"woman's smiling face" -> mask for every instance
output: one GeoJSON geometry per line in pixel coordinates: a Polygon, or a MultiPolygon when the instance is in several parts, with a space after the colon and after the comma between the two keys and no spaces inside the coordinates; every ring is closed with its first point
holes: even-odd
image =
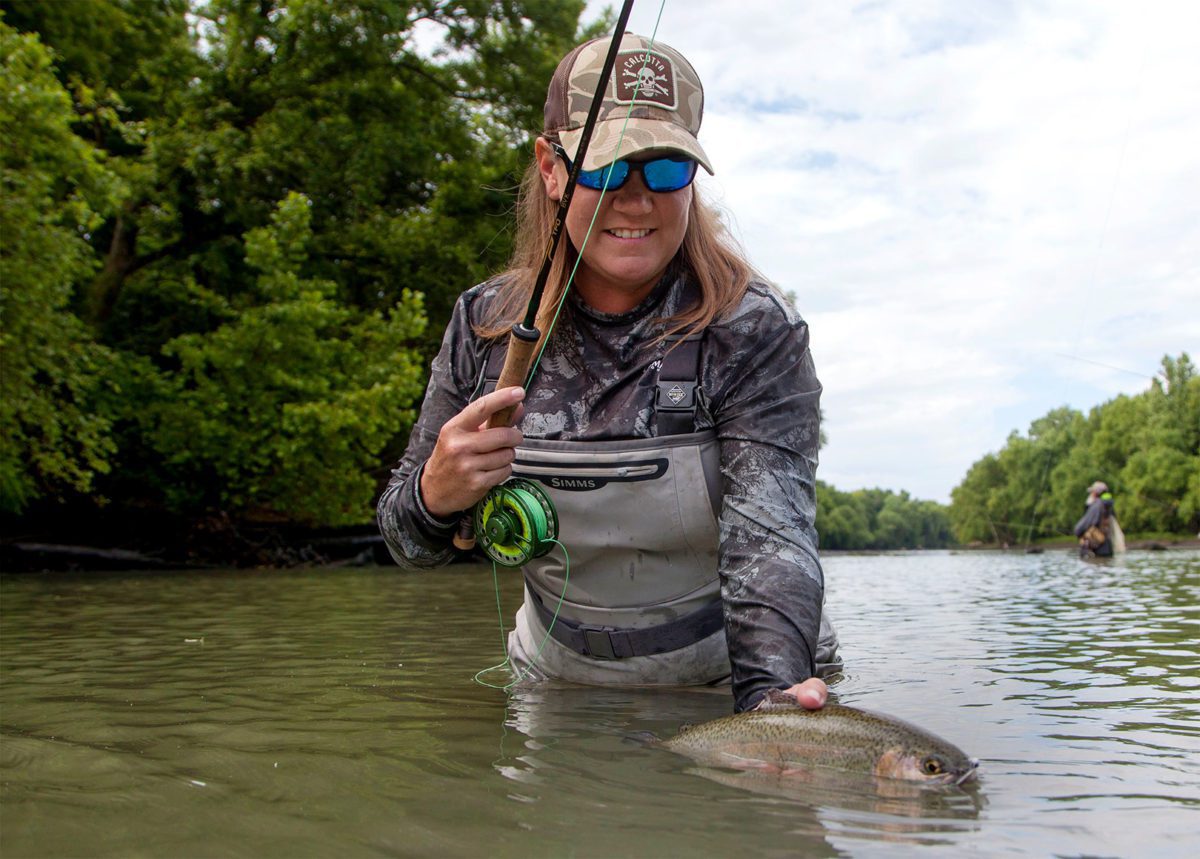
{"type": "MultiPolygon", "coordinates": [[[[602,193],[577,184],[565,224],[568,235],[576,248],[583,247],[582,259],[574,281],[581,300],[601,312],[620,313],[636,307],[653,289],[680,248],[687,229],[692,193],[691,185],[674,192],[650,192],[640,172],[633,170],[622,187],[602,193]],[[595,222],[588,234],[595,213],[595,222]]],[[[567,169],[544,139],[539,139],[535,148],[547,193],[554,201],[559,200],[567,179],[567,169]]],[[[648,159],[662,153],[639,153],[632,161],[648,159]]]]}

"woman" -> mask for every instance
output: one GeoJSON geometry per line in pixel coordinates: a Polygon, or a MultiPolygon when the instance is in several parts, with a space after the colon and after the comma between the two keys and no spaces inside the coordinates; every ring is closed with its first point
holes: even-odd
{"type": "Polygon", "coordinates": [[[436,567],[456,557],[451,542],[458,519],[492,488],[514,474],[539,480],[554,501],[564,546],[524,566],[527,593],[509,641],[509,660],[520,674],[604,685],[707,685],[731,680],[737,710],[754,707],[770,688],[787,689],[804,707],[822,707],[828,691],[819,676],[837,670],[836,637],[823,617],[823,582],[814,527],[819,395],[805,324],[775,289],[758,279],[691,182],[699,166],[713,172],[697,137],[703,109],[702,85],[686,58],[667,46],[626,32],[565,224],[567,237],[554,264],[538,321],[546,346],[528,389],[487,390],[499,375],[509,330],[525,309],[603,63],[607,39],[584,43],[562,59],[549,87],[543,131],[522,188],[514,257],[509,271],[464,293],[456,305],[405,455],[379,503],[379,525],[397,562],[408,568],[436,567]],[[519,404],[516,427],[483,428],[491,415],[519,404]],[[556,324],[553,315],[575,264],[579,263],[556,324]]]}

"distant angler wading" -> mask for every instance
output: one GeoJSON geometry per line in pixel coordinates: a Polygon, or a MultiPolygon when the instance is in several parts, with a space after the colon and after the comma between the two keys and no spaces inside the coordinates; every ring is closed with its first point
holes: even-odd
{"type": "Polygon", "coordinates": [[[1104,482],[1096,481],[1088,489],[1085,514],[1076,524],[1073,530],[1079,540],[1080,556],[1084,558],[1097,557],[1110,557],[1115,553],[1121,553],[1126,550],[1124,536],[1117,520],[1113,496],[1104,482]]]}
{"type": "Polygon", "coordinates": [[[814,525],[820,387],[810,354],[808,326],[779,291],[755,272],[693,181],[700,168],[714,169],[698,138],[705,103],[701,80],[684,55],[659,41],[623,31],[628,1],[614,37],[581,43],[562,59],[549,84],[543,120],[518,199],[515,250],[507,270],[461,294],[446,330],[407,449],[378,505],[379,525],[397,564],[418,571],[468,556],[452,542],[464,515],[500,563],[520,564],[526,590],[507,644],[509,664],[519,680],[558,679],[594,685],[731,685],[735,710],[751,709],[771,690],[786,690],[806,708],[822,707],[828,693],[822,678],[840,669],[836,635],[824,612],[824,582],[814,525]],[[532,375],[512,374],[513,350],[536,357],[532,375]],[[563,203],[562,240],[548,257],[547,242],[563,203]]]}

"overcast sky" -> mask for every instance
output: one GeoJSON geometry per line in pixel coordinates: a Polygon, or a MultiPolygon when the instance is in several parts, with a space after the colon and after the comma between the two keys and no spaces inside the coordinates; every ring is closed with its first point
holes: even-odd
{"type": "MultiPolygon", "coordinates": [[[[821,454],[820,478],[842,490],[878,486],[944,502],[971,464],[1059,404],[1085,411],[1119,394],[1145,391],[1164,354],[1200,356],[1200,2],[883,0],[879,2],[666,0],[656,36],[687,55],[704,81],[707,104],[700,138],[717,171],[700,184],[722,206],[755,265],[790,294],[810,325],[829,442],[821,454]]],[[[647,36],[654,31],[660,0],[637,0],[629,29],[647,36]]],[[[608,3],[591,2],[585,17],[593,20],[608,3]]]]}

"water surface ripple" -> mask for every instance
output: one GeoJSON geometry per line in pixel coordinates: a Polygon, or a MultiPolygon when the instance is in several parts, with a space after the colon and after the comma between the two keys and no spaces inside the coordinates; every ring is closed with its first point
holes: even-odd
{"type": "MultiPolygon", "coordinates": [[[[825,559],[830,610],[839,625],[848,671],[833,687],[841,702],[905,718],[942,735],[983,761],[981,782],[969,790],[925,791],[830,771],[800,778],[710,768],[628,739],[641,731],[664,734],[729,712],[728,690],[605,690],[554,684],[502,693],[473,682],[475,673],[503,658],[491,568],[459,567],[420,576],[391,569],[8,575],[0,579],[0,853],[6,856],[890,856],[914,851],[938,855],[1191,856],[1200,830],[1200,552],[1131,552],[1117,561],[1084,562],[1063,551],[1034,555],[977,552],[831,556],[825,559]]],[[[506,625],[520,595],[517,576],[501,577],[506,625]]]]}

